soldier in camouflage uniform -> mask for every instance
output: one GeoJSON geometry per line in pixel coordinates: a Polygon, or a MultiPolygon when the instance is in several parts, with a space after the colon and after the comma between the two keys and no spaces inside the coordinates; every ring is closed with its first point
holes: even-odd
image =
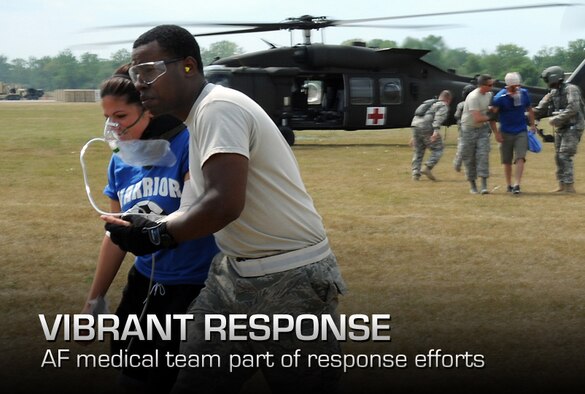
{"type": "Polygon", "coordinates": [[[449,106],[452,100],[452,95],[447,89],[440,93],[438,100],[433,103],[427,100],[419,107],[421,112],[416,112],[411,124],[413,133],[411,141],[414,151],[412,162],[412,174],[413,180],[419,180],[421,173],[427,176],[431,180],[436,180],[431,170],[438,163],[444,152],[444,148],[441,136],[439,132],[441,126],[447,118],[449,113],[449,106]],[[431,150],[431,154],[425,165],[425,169],[421,172],[421,167],[424,154],[427,148],[431,150]],[[427,109],[424,112],[423,108],[427,109]]]}
{"type": "Polygon", "coordinates": [[[574,182],[574,176],[573,157],[576,153],[585,126],[584,113],[584,105],[580,90],[577,86],[564,82],[564,72],[559,66],[552,66],[542,72],[541,76],[551,90],[540,102],[534,110],[537,119],[553,115],[548,122],[555,128],[555,148],[556,176],[559,183],[558,188],[553,192],[562,193],[575,193],[574,182]]]}
{"type": "Polygon", "coordinates": [[[462,96],[463,100],[457,104],[454,116],[456,120],[458,128],[458,140],[456,153],[453,162],[453,164],[455,171],[459,172],[461,171],[462,161],[461,148],[462,150],[461,125],[461,120],[466,97],[476,88],[475,85],[469,84],[463,88],[462,92],[462,96]]]}
{"type": "Polygon", "coordinates": [[[470,185],[470,191],[473,195],[478,193],[476,181],[479,176],[481,180],[480,194],[488,194],[487,179],[489,176],[489,163],[490,141],[491,130],[496,127],[490,112],[489,106],[491,101],[492,95],[493,80],[491,76],[485,74],[478,77],[478,87],[469,94],[465,101],[461,122],[462,132],[461,131],[462,147],[461,152],[462,158],[466,171],[466,175],[470,185]]]}

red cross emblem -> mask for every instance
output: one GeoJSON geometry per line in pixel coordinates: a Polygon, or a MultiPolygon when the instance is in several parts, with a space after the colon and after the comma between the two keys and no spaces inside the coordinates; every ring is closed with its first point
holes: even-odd
{"type": "Polygon", "coordinates": [[[368,107],[367,109],[366,126],[379,125],[384,125],[385,123],[386,107],[368,107]]]}

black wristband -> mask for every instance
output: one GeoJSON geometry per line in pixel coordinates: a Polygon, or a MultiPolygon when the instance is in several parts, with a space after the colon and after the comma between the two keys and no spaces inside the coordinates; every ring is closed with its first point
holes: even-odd
{"type": "Polygon", "coordinates": [[[172,236],[168,231],[166,222],[163,222],[156,225],[157,226],[147,227],[142,231],[146,231],[152,244],[164,248],[174,248],[178,245],[172,236]]]}

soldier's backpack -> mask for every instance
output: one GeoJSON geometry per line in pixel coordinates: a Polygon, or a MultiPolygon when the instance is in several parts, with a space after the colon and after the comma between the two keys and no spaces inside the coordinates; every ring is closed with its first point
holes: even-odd
{"type": "Polygon", "coordinates": [[[424,116],[431,107],[432,105],[438,101],[440,100],[436,99],[428,99],[423,102],[423,103],[419,105],[415,111],[414,115],[417,116],[424,116]]]}

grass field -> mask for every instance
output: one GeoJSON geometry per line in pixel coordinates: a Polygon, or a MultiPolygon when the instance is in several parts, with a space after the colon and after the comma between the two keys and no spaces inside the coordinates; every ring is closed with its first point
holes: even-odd
{"type": "MultiPolygon", "coordinates": [[[[406,354],[409,368],[354,368],[343,376],[343,391],[412,393],[431,392],[547,393],[574,392],[585,387],[585,209],[585,160],[581,151],[575,158],[577,195],[554,195],[547,192],[556,186],[552,144],[546,144],[540,154],[529,154],[521,196],[507,195],[496,142],[492,143],[490,188],[500,187],[487,196],[470,195],[463,175],[453,171],[451,163],[455,150],[456,128],[448,128],[445,155],[435,172],[438,182],[410,180],[409,130],[341,132],[298,132],[294,149],[307,187],[323,219],[350,292],[341,299],[340,312],[350,314],[391,313],[392,342],[344,343],[347,354],[406,354]],[[485,368],[445,367],[422,368],[414,366],[415,355],[428,353],[433,348],[447,355],[468,354],[484,356],[485,368]]],[[[86,199],[78,152],[86,141],[102,134],[103,120],[98,104],[30,103],[0,102],[0,205],[4,210],[0,240],[0,344],[0,386],[5,385],[13,392],[115,392],[115,371],[102,369],[39,368],[46,349],[68,348],[73,353],[107,353],[107,344],[95,343],[88,347],[61,340],[46,342],[37,316],[79,312],[91,280],[104,226],[86,199]]],[[[100,197],[108,158],[107,148],[96,145],[91,147],[87,158],[93,194],[100,197]]],[[[108,295],[112,308],[117,304],[131,262],[129,258],[108,295]]],[[[264,383],[258,378],[248,386],[247,392],[258,392],[264,383]]]]}

